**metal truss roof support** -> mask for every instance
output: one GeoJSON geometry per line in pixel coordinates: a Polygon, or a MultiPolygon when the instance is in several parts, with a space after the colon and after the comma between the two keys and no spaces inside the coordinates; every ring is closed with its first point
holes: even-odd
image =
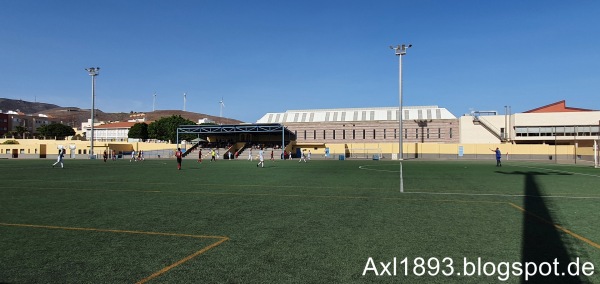
{"type": "Polygon", "coordinates": [[[226,134],[249,133],[275,133],[282,132],[282,147],[284,147],[285,135],[286,131],[290,136],[291,139],[294,134],[290,131],[286,129],[284,125],[272,123],[273,124],[254,124],[232,125],[182,125],[177,128],[177,144],[179,147],[179,134],[203,134],[207,135],[214,134],[226,134]]]}

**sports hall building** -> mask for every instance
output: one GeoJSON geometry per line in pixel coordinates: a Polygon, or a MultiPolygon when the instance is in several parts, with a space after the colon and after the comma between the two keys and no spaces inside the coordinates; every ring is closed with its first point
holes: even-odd
{"type": "MultiPolygon", "coordinates": [[[[600,111],[590,109],[567,107],[564,100],[520,113],[505,113],[501,114],[496,111],[477,111],[457,117],[444,108],[437,106],[408,106],[403,108],[403,150],[407,158],[429,157],[434,158],[489,158],[491,148],[500,147],[504,153],[511,153],[511,157],[517,159],[557,159],[568,160],[581,158],[586,159],[593,159],[594,142],[600,140],[600,111]]],[[[378,107],[376,108],[354,108],[291,110],[281,113],[267,113],[256,122],[257,124],[268,123],[282,124],[296,136],[287,147],[297,154],[300,150],[310,150],[314,153],[345,154],[346,157],[370,158],[374,155],[385,158],[394,158],[398,152],[399,140],[398,107],[378,107]]]]}
{"type": "MultiPolygon", "coordinates": [[[[369,157],[375,154],[390,158],[393,153],[398,153],[399,129],[399,112],[398,107],[379,107],[373,108],[312,109],[308,110],[289,110],[283,113],[268,113],[258,120],[256,124],[269,123],[276,123],[284,125],[287,129],[295,134],[295,139],[290,146],[293,153],[298,153],[298,149],[309,150],[313,153],[322,154],[328,153],[332,155],[344,154],[348,157],[369,157]]],[[[403,108],[403,134],[404,143],[410,144],[421,143],[458,143],[460,139],[459,120],[451,113],[447,109],[436,106],[409,106],[403,108]]]]}

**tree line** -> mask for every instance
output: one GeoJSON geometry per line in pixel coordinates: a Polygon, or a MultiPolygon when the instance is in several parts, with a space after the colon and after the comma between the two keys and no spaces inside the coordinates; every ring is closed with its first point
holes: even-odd
{"type": "MultiPolygon", "coordinates": [[[[170,117],[164,117],[149,124],[143,123],[135,123],[130,129],[128,133],[128,138],[140,139],[145,142],[148,139],[155,139],[165,141],[176,141],[177,137],[177,128],[181,125],[196,125],[193,121],[184,118],[179,115],[173,115],[170,117]]],[[[179,137],[180,140],[191,140],[197,137],[188,134],[184,134],[179,137]]]]}
{"type": "MultiPolygon", "coordinates": [[[[143,140],[154,139],[165,141],[176,141],[177,137],[177,128],[181,125],[196,125],[193,121],[184,118],[179,115],[173,115],[170,117],[164,117],[149,124],[143,123],[135,123],[130,129],[128,133],[128,138],[134,138],[143,140]]],[[[69,126],[58,123],[52,123],[52,124],[40,126],[37,130],[38,134],[45,137],[62,138],[75,135],[75,131],[69,126]]],[[[180,140],[191,140],[197,137],[188,134],[180,135],[180,140]]]]}

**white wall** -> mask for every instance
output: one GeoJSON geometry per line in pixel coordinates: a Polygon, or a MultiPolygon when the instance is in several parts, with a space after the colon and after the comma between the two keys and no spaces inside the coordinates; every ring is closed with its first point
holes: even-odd
{"type": "MultiPolygon", "coordinates": [[[[471,143],[476,144],[499,143],[499,139],[495,136],[489,131],[481,125],[477,125],[473,123],[473,116],[463,116],[459,118],[460,130],[460,143],[471,144],[471,143]]],[[[498,119],[493,119],[489,122],[495,122],[498,119]]],[[[504,127],[504,123],[502,121],[502,125],[497,129],[500,129],[500,127],[504,127]]],[[[486,116],[486,119],[490,118],[492,116],[486,116]]],[[[499,126],[496,123],[495,126],[499,126]]]]}

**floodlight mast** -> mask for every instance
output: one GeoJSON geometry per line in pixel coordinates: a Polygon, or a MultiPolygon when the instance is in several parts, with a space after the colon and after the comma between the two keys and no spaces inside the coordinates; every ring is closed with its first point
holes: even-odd
{"type": "Polygon", "coordinates": [[[399,123],[399,160],[403,160],[403,117],[402,113],[403,109],[403,99],[402,76],[402,56],[406,55],[407,49],[413,46],[411,44],[402,44],[395,47],[390,45],[390,49],[395,49],[395,54],[399,59],[399,113],[398,117],[399,123]]]}
{"type": "Polygon", "coordinates": [[[91,126],[90,145],[90,149],[89,153],[90,155],[90,159],[92,159],[95,157],[94,154],[94,121],[95,99],[95,77],[100,74],[99,73],[100,68],[98,67],[91,67],[85,69],[92,78],[92,98],[91,119],[91,126]]]}

